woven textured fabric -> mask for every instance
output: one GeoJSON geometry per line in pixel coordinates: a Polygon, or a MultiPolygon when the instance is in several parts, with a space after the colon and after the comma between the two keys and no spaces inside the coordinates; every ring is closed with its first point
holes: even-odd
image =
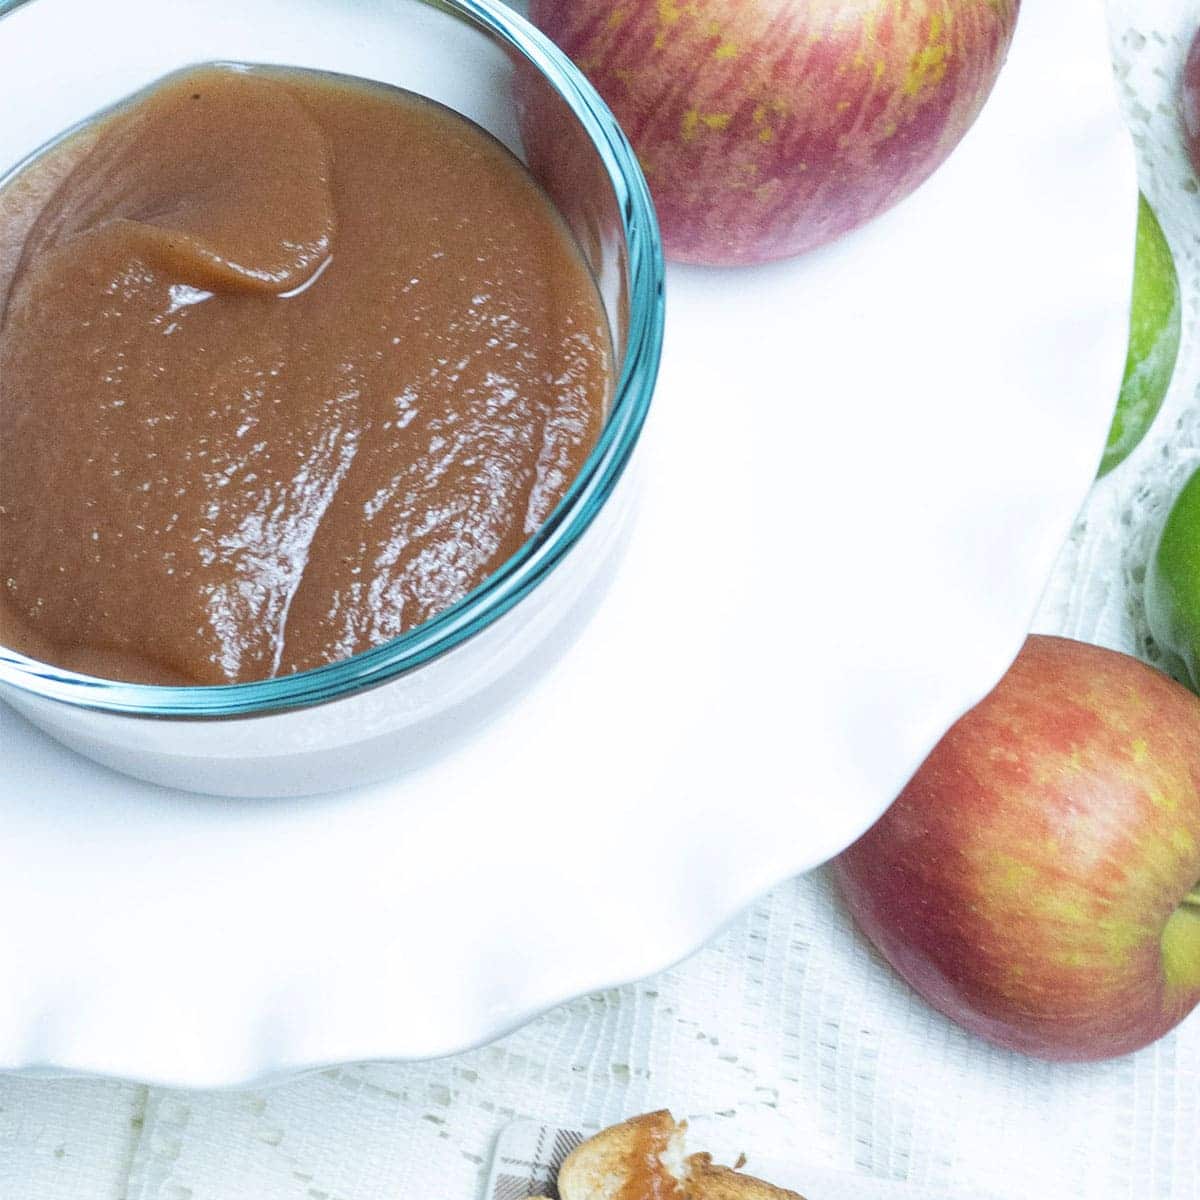
{"type": "MultiPolygon", "coordinates": [[[[566,1131],[593,1128],[663,1105],[692,1120],[696,1141],[732,1161],[741,1150],[763,1160],[909,1183],[916,1195],[1009,1200],[1199,1200],[1200,1187],[1200,1012],[1155,1047],[1116,1062],[1080,1067],[1051,1066],[993,1049],[941,1018],[901,985],[853,929],[823,872],[780,886],[690,960],[652,980],[568,1003],[493,1046],[437,1063],[340,1067],[265,1090],[218,1094],[183,1094],[108,1083],[0,1080],[0,1196],[5,1200],[385,1200],[482,1196],[497,1136],[514,1119],[532,1119],[566,1131]]],[[[1036,626],[1158,659],[1141,612],[1142,568],[1172,496],[1200,457],[1200,187],[1182,152],[1175,101],[1186,42],[1200,22],[1200,0],[1111,0],[1110,9],[1118,83],[1139,153],[1143,183],[1175,251],[1185,291],[1184,346],[1173,392],[1152,434],[1129,462],[1092,491],[1048,589],[1036,626]]]]}
{"type": "Polygon", "coordinates": [[[1147,631],[1142,600],[1144,568],[1173,499],[1200,462],[1200,189],[1183,146],[1178,103],[1181,70],[1191,35],[1200,24],[1200,0],[1121,0],[1110,4],[1113,51],[1122,103],[1137,147],[1141,187],[1156,211],[1174,253],[1184,294],[1183,339],[1171,393],[1149,435],[1125,464],[1095,487],[1076,524],[1046,594],[1035,628],[1129,651],[1156,663],[1163,658],[1147,631]]]}

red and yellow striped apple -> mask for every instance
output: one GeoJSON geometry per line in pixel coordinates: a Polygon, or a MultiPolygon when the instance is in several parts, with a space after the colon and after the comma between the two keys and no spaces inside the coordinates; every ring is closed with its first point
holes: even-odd
{"type": "Polygon", "coordinates": [[[667,256],[684,262],[733,265],[787,257],[821,245],[862,224],[907,196],[945,160],[971,126],[993,87],[1011,42],[1021,0],[530,0],[530,16],[584,71],[613,110],[639,154],[658,209],[667,256]]]}
{"type": "Polygon", "coordinates": [[[1187,145],[1195,170],[1200,173],[1200,31],[1198,31],[1193,42],[1184,66],[1182,89],[1182,114],[1187,145]]]}
{"type": "Polygon", "coordinates": [[[963,1026],[1003,1046],[1053,1060],[1095,1060],[1131,1052],[1163,1036],[1200,1004],[1200,699],[1172,680],[1128,656],[1063,639],[1033,636],[1000,686],[946,735],[887,814],[834,864],[835,873],[854,919],[895,969],[931,1004],[963,1026]]]}

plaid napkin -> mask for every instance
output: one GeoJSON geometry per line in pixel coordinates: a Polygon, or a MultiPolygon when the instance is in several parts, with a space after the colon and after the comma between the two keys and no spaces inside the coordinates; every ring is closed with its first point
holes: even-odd
{"type": "Polygon", "coordinates": [[[492,1171],[485,1193],[486,1200],[526,1200],[530,1197],[542,1196],[559,1200],[555,1182],[558,1171],[568,1154],[585,1140],[587,1134],[528,1122],[516,1122],[506,1127],[498,1138],[492,1171]]]}

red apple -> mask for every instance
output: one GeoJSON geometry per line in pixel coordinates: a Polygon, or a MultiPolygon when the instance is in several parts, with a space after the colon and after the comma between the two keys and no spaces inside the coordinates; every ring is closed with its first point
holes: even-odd
{"type": "Polygon", "coordinates": [[[1185,64],[1183,76],[1182,101],[1182,113],[1187,144],[1195,169],[1200,173],[1200,31],[1198,31],[1185,64]]]}
{"type": "Polygon", "coordinates": [[[1170,1030],[1200,1003],[1200,699],[1169,678],[1125,655],[1062,639],[1034,636],[997,689],[949,731],[883,819],[835,863],[834,871],[855,920],[896,970],[932,1005],[970,1030],[1000,1045],[1049,1059],[1084,1061],[1116,1056],[1141,1048],[1170,1030]]]}
{"type": "Polygon", "coordinates": [[[994,84],[1011,42],[1020,0],[530,0],[530,17],[580,65],[613,110],[639,154],[658,209],[667,256],[685,262],[730,265],[787,257],[823,244],[867,221],[908,195],[944,161],[974,121],[994,84]]]}

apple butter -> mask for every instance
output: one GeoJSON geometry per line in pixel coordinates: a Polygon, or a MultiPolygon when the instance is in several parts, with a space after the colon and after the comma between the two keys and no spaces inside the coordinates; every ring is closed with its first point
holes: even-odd
{"type": "Polygon", "coordinates": [[[635,1142],[629,1153],[627,1171],[620,1187],[613,1195],[612,1200],[687,1200],[685,1191],[664,1163],[663,1158],[670,1145],[671,1130],[647,1126],[638,1130],[635,1142]]]}
{"type": "Polygon", "coordinates": [[[44,151],[0,189],[0,643],[66,669],[134,682],[209,685],[262,679],[336,661],[391,639],[463,598],[517,551],[557,505],[596,442],[612,395],[613,369],[608,324],[590,271],[552,204],[510,151],[460,115],[407,92],[334,76],[281,69],[208,66],[182,71],[44,151]]]}

